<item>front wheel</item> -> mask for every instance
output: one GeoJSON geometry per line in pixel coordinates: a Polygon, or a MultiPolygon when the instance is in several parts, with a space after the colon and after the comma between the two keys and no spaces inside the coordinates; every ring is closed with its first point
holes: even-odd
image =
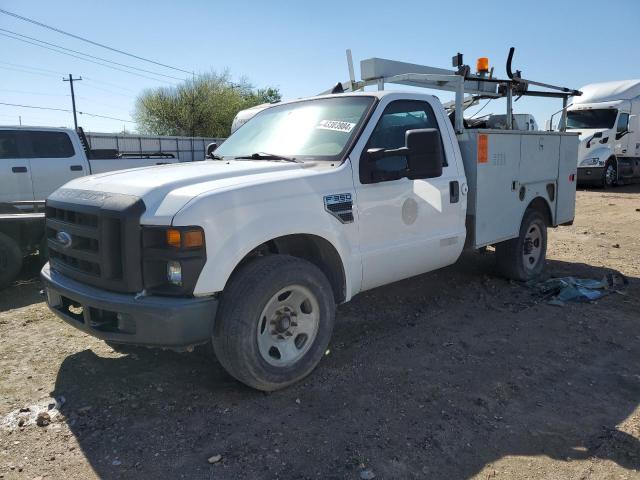
{"type": "Polygon", "coordinates": [[[335,303],[330,283],[320,269],[306,260],[284,255],[272,255],[254,259],[244,265],[234,274],[222,295],[219,310],[214,324],[213,345],[216,356],[228,373],[245,384],[260,390],[271,391],[283,388],[304,378],[317,366],[327,348],[333,328],[335,309],[335,303]]]}
{"type": "Polygon", "coordinates": [[[547,228],[544,216],[537,210],[530,209],[525,212],[518,237],[496,245],[496,254],[499,271],[507,278],[520,281],[527,281],[535,278],[540,275],[545,262],[547,245],[547,228]]]}
{"type": "Polygon", "coordinates": [[[601,186],[605,189],[612,188],[615,184],[617,180],[617,169],[615,161],[609,160],[605,165],[602,175],[601,186]]]}

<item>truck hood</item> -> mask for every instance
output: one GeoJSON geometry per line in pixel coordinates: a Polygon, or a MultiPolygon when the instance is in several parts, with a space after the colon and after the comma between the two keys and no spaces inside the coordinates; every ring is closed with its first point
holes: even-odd
{"type": "Polygon", "coordinates": [[[606,150],[608,152],[612,143],[612,136],[615,135],[611,129],[601,128],[597,129],[583,129],[579,130],[580,134],[579,135],[578,166],[584,158],[599,157],[602,155],[608,155],[608,153],[602,153],[606,150]],[[594,134],[599,132],[602,132],[602,138],[598,138],[591,140],[594,134]],[[609,137],[608,142],[604,144],[600,144],[600,140],[609,137]],[[588,149],[586,144],[590,142],[590,146],[588,149]]]}
{"type": "Polygon", "coordinates": [[[158,224],[170,224],[173,215],[188,202],[201,194],[218,190],[232,188],[253,183],[257,184],[312,175],[322,167],[315,163],[290,163],[270,161],[236,161],[203,161],[137,168],[106,173],[78,178],[66,184],[64,189],[135,195],[144,201],[146,209],[141,222],[147,221],[158,224]]]}

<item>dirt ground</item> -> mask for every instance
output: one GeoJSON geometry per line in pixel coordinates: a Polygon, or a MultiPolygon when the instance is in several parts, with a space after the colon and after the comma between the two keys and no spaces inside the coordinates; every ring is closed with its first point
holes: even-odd
{"type": "Polygon", "coordinates": [[[596,302],[556,306],[548,305],[534,289],[494,277],[492,253],[467,255],[455,266],[364,293],[339,309],[331,349],[314,373],[300,384],[270,395],[253,391],[228,377],[206,348],[186,354],[140,349],[124,355],[64,324],[48,311],[38,293],[37,265],[29,265],[21,283],[0,293],[0,479],[68,478],[363,479],[429,478],[438,479],[640,479],[640,184],[607,191],[579,191],[575,225],[550,231],[548,275],[599,278],[614,268],[631,280],[625,295],[614,293],[596,302]],[[41,410],[49,415],[49,425],[38,426],[34,419],[41,410]]]}

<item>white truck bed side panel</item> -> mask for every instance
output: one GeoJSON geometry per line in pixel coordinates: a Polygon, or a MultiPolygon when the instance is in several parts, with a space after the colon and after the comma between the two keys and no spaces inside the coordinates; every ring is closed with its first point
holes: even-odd
{"type": "Polygon", "coordinates": [[[490,134],[482,133],[487,136],[488,144],[486,162],[478,156],[478,131],[468,130],[459,140],[469,188],[467,214],[470,218],[469,230],[474,247],[490,244],[499,239],[512,238],[518,234],[521,207],[517,198],[517,193],[512,190],[513,181],[518,178],[520,159],[520,136],[494,131],[490,134]]]}
{"type": "Polygon", "coordinates": [[[492,130],[468,130],[458,137],[469,189],[468,197],[467,224],[469,240],[468,244],[476,248],[501,242],[518,236],[522,218],[527,207],[537,197],[543,198],[549,207],[552,225],[573,221],[575,210],[575,177],[570,181],[570,175],[576,173],[577,146],[577,136],[573,134],[492,130]],[[486,153],[479,152],[478,138],[486,135],[486,153]]]}
{"type": "Polygon", "coordinates": [[[577,135],[562,135],[560,145],[560,159],[558,167],[557,195],[556,200],[556,213],[555,224],[562,224],[572,221],[575,216],[575,205],[577,178],[577,167],[576,160],[578,153],[578,139],[577,135]]]}
{"type": "Polygon", "coordinates": [[[521,154],[520,135],[493,133],[488,135],[488,157],[486,163],[478,163],[477,158],[475,164],[477,171],[476,200],[476,222],[475,241],[476,245],[483,245],[491,243],[499,239],[512,238],[518,235],[519,231],[522,207],[512,187],[514,181],[518,178],[521,154]]]}
{"type": "Polygon", "coordinates": [[[521,183],[525,183],[548,182],[555,183],[558,173],[558,157],[560,149],[560,136],[556,135],[542,135],[525,135],[521,137],[521,157],[519,177],[521,183]]]}

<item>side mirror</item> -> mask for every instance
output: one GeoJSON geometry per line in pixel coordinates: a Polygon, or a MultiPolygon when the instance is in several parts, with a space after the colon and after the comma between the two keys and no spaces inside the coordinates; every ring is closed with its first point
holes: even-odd
{"type": "Polygon", "coordinates": [[[218,144],[214,142],[207,145],[206,152],[206,158],[210,158],[209,159],[213,158],[213,152],[217,149],[218,145],[218,144]]]}
{"type": "Polygon", "coordinates": [[[591,146],[591,142],[595,140],[597,138],[602,138],[602,132],[597,132],[587,141],[586,146],[586,148],[590,148],[591,146]]]}
{"type": "Polygon", "coordinates": [[[443,149],[440,133],[437,129],[431,128],[422,129],[408,130],[405,134],[405,141],[407,152],[407,161],[408,169],[407,178],[412,179],[435,178],[442,175],[444,162],[443,149]]]}
{"type": "Polygon", "coordinates": [[[638,115],[630,115],[629,117],[628,130],[629,133],[636,133],[640,131],[640,116],[638,115]]]}

